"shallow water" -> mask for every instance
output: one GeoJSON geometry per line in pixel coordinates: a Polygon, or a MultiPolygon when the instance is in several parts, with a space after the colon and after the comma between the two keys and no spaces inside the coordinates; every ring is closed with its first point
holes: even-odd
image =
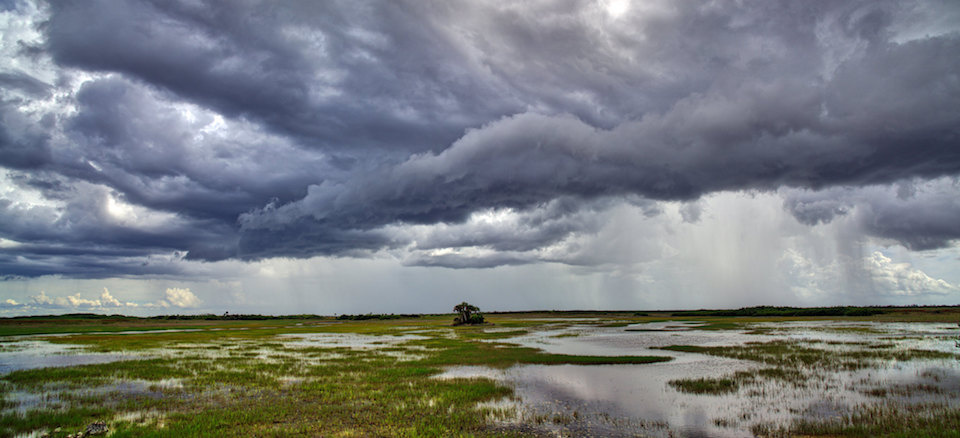
{"type": "Polygon", "coordinates": [[[88,352],[77,346],[51,343],[39,340],[20,340],[3,344],[3,348],[0,352],[0,376],[16,370],[50,367],[61,367],[113,362],[115,361],[136,358],[136,356],[121,354],[88,352]]]}
{"type": "Polygon", "coordinates": [[[428,339],[427,337],[410,334],[384,335],[367,335],[351,333],[300,333],[280,335],[279,337],[286,347],[295,349],[302,348],[347,348],[361,350],[372,351],[402,360],[416,360],[422,357],[415,352],[420,349],[414,346],[404,346],[404,351],[376,351],[381,349],[398,346],[414,340],[428,339]]]}
{"type": "Polygon", "coordinates": [[[540,427],[561,435],[634,436],[638,434],[654,436],[707,436],[730,437],[751,436],[754,425],[787,426],[797,418],[820,420],[845,414],[859,404],[893,400],[905,403],[936,402],[951,405],[960,404],[960,360],[887,361],[859,371],[803,370],[811,378],[798,385],[771,379],[743,386],[737,392],[721,395],[702,395],[679,392],[667,383],[672,380],[687,378],[717,378],[762,367],[755,362],[655,349],[670,345],[718,346],[791,339],[817,349],[862,348],[878,344],[894,344],[891,348],[913,348],[955,352],[954,340],[957,333],[949,324],[855,323],[827,321],[758,324],[767,334],[750,331],[699,330],[692,324],[665,322],[636,331],[621,327],[570,326],[497,341],[538,348],[551,353],[588,355],[673,355],[672,362],[638,365],[581,366],[569,365],[556,366],[524,365],[501,370],[479,367],[452,367],[437,378],[486,377],[505,382],[514,388],[519,401],[504,400],[491,406],[516,410],[517,418],[501,423],[506,427],[539,422],[540,427]]]}
{"type": "Polygon", "coordinates": [[[630,325],[625,328],[626,331],[680,331],[694,329],[706,325],[706,323],[698,321],[662,321],[660,322],[656,322],[633,324],[630,325]]]}
{"type": "MultiPolygon", "coordinates": [[[[525,335],[494,341],[510,343],[543,350],[549,353],[558,354],[614,356],[623,355],[675,355],[655,348],[673,345],[699,345],[703,346],[724,345],[739,345],[749,341],[762,340],[756,335],[748,335],[741,331],[713,330],[696,330],[689,328],[682,330],[659,330],[655,328],[648,331],[635,331],[636,325],[625,327],[600,327],[584,325],[568,327],[530,333],[525,335]]],[[[684,360],[687,355],[680,355],[677,360],[684,360]]]]}
{"type": "Polygon", "coordinates": [[[716,398],[693,396],[677,392],[664,383],[670,380],[698,374],[710,369],[715,377],[727,372],[750,368],[750,364],[719,358],[707,358],[701,362],[663,363],[638,366],[626,365],[583,366],[573,365],[522,365],[503,370],[477,369],[482,367],[452,368],[439,378],[482,376],[509,383],[521,401],[520,410],[528,410],[518,420],[526,422],[537,415],[561,416],[571,420],[565,429],[576,434],[611,436],[632,436],[639,431],[648,434],[666,431],[664,425],[689,435],[708,432],[710,436],[743,436],[735,431],[716,430],[711,423],[713,417],[726,414],[735,397],[727,396],[716,398]]]}
{"type": "Polygon", "coordinates": [[[5,394],[6,399],[14,402],[14,406],[9,410],[23,414],[29,411],[39,409],[54,409],[65,404],[70,404],[63,398],[94,397],[105,397],[111,394],[121,394],[125,396],[144,396],[154,398],[160,398],[165,396],[164,391],[183,389],[183,383],[178,379],[166,379],[155,381],[151,381],[136,379],[117,380],[104,384],[91,386],[83,388],[68,388],[46,385],[42,392],[22,391],[10,391],[5,394]]]}
{"type": "Polygon", "coordinates": [[[299,333],[279,335],[279,338],[287,345],[293,347],[313,347],[328,348],[341,347],[367,350],[403,344],[409,341],[428,339],[422,336],[406,334],[400,335],[369,335],[350,333],[299,333]]]}
{"type": "MultiPolygon", "coordinates": [[[[503,370],[480,367],[452,367],[437,378],[487,377],[513,386],[517,398],[486,403],[489,407],[509,409],[517,414],[513,420],[500,420],[500,427],[524,429],[530,427],[566,436],[706,436],[729,437],[752,436],[751,428],[757,425],[788,426],[795,418],[823,419],[848,413],[855,405],[893,401],[905,403],[937,402],[952,406],[960,405],[960,360],[888,361],[855,371],[802,370],[811,377],[799,385],[781,381],[762,380],[725,395],[701,395],[679,392],[667,383],[672,380],[690,378],[720,378],[737,372],[767,368],[755,362],[658,349],[670,345],[724,346],[789,339],[828,352],[883,346],[890,349],[922,349],[955,353],[957,331],[954,324],[805,321],[754,324],[743,330],[703,330],[699,323],[672,321],[616,327],[601,327],[587,320],[550,319],[568,324],[551,324],[525,335],[491,341],[517,344],[559,354],[615,356],[624,355],[672,356],[671,362],[639,365],[578,366],[574,365],[522,365],[503,370]]],[[[408,333],[400,335],[368,335],[349,333],[313,333],[281,335],[269,346],[258,341],[194,344],[178,343],[175,348],[150,350],[134,354],[91,353],[78,346],[49,343],[38,337],[14,338],[0,344],[0,375],[21,369],[101,363],[152,356],[167,357],[241,357],[268,362],[280,356],[296,358],[306,364],[321,362],[329,357],[310,351],[311,347],[356,349],[397,356],[404,360],[417,359],[417,350],[407,342],[428,337],[408,333]]],[[[118,381],[83,390],[51,388],[41,394],[7,392],[6,399],[16,402],[18,412],[61,404],[60,395],[77,396],[117,393],[141,396],[165,396],[183,383],[170,379],[162,382],[118,381]]],[[[281,378],[281,385],[298,385],[299,378],[281,378]]],[[[494,327],[484,331],[507,332],[517,329],[494,327]]],[[[444,329],[451,336],[457,336],[454,330],[444,329]]],[[[425,330],[434,336],[438,329],[425,330]]]]}

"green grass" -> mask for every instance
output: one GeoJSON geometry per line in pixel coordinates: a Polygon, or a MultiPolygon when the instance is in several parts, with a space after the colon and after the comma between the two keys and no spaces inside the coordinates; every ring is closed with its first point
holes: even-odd
{"type": "MultiPolygon", "coordinates": [[[[713,395],[736,392],[744,385],[758,385],[766,381],[780,381],[798,387],[805,387],[812,378],[825,371],[853,370],[866,368],[888,362],[901,361],[956,358],[955,354],[925,350],[895,350],[888,348],[871,348],[873,344],[858,342],[842,343],[850,349],[836,350],[826,350],[810,347],[822,342],[773,341],[764,343],[751,342],[738,346],[711,346],[677,345],[660,348],[664,350],[691,353],[698,353],[763,363],[771,367],[748,371],[741,371],[718,378],[693,378],[673,380],[667,383],[679,391],[688,393],[713,395]]],[[[888,394],[908,395],[923,391],[934,392],[938,389],[932,386],[915,385],[910,387],[868,388],[863,391],[867,395],[884,397],[888,394]]]]}
{"type": "MultiPolygon", "coordinates": [[[[445,317],[426,317],[415,320],[373,320],[289,327],[276,321],[239,321],[215,322],[226,330],[181,332],[79,333],[76,326],[62,328],[62,332],[79,334],[44,339],[53,342],[83,345],[90,351],[153,355],[157,357],[101,364],[15,371],[2,377],[0,390],[8,407],[17,405],[8,395],[20,392],[47,394],[46,401],[21,412],[6,410],[0,417],[0,436],[61,429],[60,436],[80,431],[93,420],[105,419],[114,437],[141,436],[393,436],[424,437],[471,436],[526,436],[526,432],[501,430],[489,427],[489,408],[478,408],[478,403],[510,396],[511,389],[489,379],[433,379],[447,365],[484,365],[501,368],[515,364],[643,364],[671,359],[666,356],[590,356],[556,355],[496,341],[520,335],[547,323],[494,317],[490,320],[516,324],[516,330],[489,331],[489,326],[451,328],[445,317]],[[360,350],[334,346],[291,346],[277,335],[293,333],[350,333],[384,336],[384,341],[413,330],[424,339],[383,345],[377,350],[360,350]],[[126,421],[124,413],[153,412],[147,421],[126,421]],[[131,387],[123,382],[146,382],[131,387]]],[[[180,321],[193,328],[193,321],[180,321]]],[[[54,331],[54,327],[35,328],[54,331]]]]}
{"type": "Polygon", "coordinates": [[[14,371],[2,377],[4,381],[21,388],[40,388],[55,381],[75,386],[85,386],[118,379],[135,380],[156,380],[191,377],[192,374],[168,360],[162,359],[146,359],[142,360],[127,360],[101,364],[97,364],[68,367],[43,368],[14,371]]]}
{"type": "MultiPolygon", "coordinates": [[[[42,338],[49,342],[81,345],[91,351],[146,355],[141,359],[94,365],[16,371],[0,377],[0,437],[61,429],[60,437],[83,430],[86,424],[99,419],[107,420],[112,437],[172,436],[390,436],[411,437],[482,436],[531,436],[543,431],[537,427],[564,427],[579,421],[578,414],[550,413],[517,430],[492,427],[490,417],[507,418],[517,413],[477,406],[481,402],[511,397],[511,389],[489,379],[434,379],[446,366],[473,365],[502,368],[519,364],[636,365],[670,360],[669,356],[585,356],[552,354],[507,343],[513,337],[580,324],[599,326],[662,320],[664,316],[647,317],[625,312],[604,314],[485,314],[491,325],[450,327],[452,315],[434,315],[411,319],[332,322],[328,320],[204,321],[172,321],[62,320],[0,321],[0,333],[78,333],[69,336],[42,338]],[[277,336],[298,333],[347,333],[382,336],[378,350],[360,350],[340,346],[292,345],[293,339],[277,336]],[[17,406],[22,393],[49,395],[35,406],[17,406]],[[534,320],[571,316],[601,318],[595,321],[534,320]],[[199,327],[202,331],[160,333],[147,330],[199,327]],[[132,420],[124,414],[145,413],[142,420],[132,420]],[[423,339],[395,338],[412,332],[423,339]],[[139,330],[129,335],[111,332],[139,330]]],[[[679,391],[706,395],[735,393],[746,386],[775,381],[802,386],[813,369],[854,370],[885,361],[953,358],[957,355],[925,350],[898,350],[892,342],[883,344],[776,341],[724,347],[676,345],[663,350],[706,354],[754,361],[766,366],[714,378],[695,377],[668,382],[679,391]]],[[[845,419],[794,424],[783,430],[770,428],[758,431],[780,435],[907,436],[914,431],[919,436],[945,436],[943,431],[956,430],[956,408],[929,406],[937,415],[928,415],[920,410],[858,410],[845,419]]],[[[688,318],[704,322],[713,330],[741,329],[760,317],[688,318]]],[[[937,394],[931,386],[865,388],[872,397],[923,392],[937,394]]],[[[16,341],[0,339],[5,350],[17,350],[16,341]]]]}
{"type": "Polygon", "coordinates": [[[432,338],[426,340],[412,341],[408,344],[426,347],[436,353],[419,362],[433,366],[470,365],[481,365],[499,368],[503,368],[517,364],[568,364],[591,365],[624,364],[641,364],[668,361],[672,358],[668,356],[582,356],[559,354],[549,354],[532,348],[520,347],[508,344],[488,342],[474,342],[457,339],[432,338]]]}
{"type": "Polygon", "coordinates": [[[482,339],[486,340],[503,339],[525,335],[530,332],[527,330],[521,330],[499,331],[489,332],[479,328],[466,326],[462,326],[455,329],[457,336],[463,339],[482,339]]]}
{"type": "Polygon", "coordinates": [[[724,346],[710,347],[683,345],[660,347],[664,350],[692,353],[699,353],[744,360],[749,360],[785,368],[809,367],[827,370],[854,370],[868,367],[880,361],[903,361],[927,359],[948,359],[957,358],[956,354],[936,351],[915,349],[902,350],[865,348],[835,351],[813,348],[802,342],[796,341],[772,341],[770,342],[751,342],[738,346],[724,346]]]}
{"type": "Polygon", "coordinates": [[[795,386],[804,386],[804,381],[808,376],[796,369],[774,368],[765,368],[755,370],[739,371],[727,376],[716,378],[693,378],[672,380],[667,383],[679,391],[688,393],[716,395],[736,392],[743,386],[760,384],[765,380],[774,380],[789,383],[795,386]]]}

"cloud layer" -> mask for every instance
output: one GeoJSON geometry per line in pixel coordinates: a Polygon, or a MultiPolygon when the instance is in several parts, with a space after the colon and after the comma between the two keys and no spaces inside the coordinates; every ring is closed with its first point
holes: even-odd
{"type": "MultiPolygon", "coordinates": [[[[683,201],[682,221],[696,223],[703,213],[696,199],[719,192],[757,191],[782,195],[784,208],[809,228],[853,216],[859,234],[919,251],[949,247],[959,238],[960,108],[960,4],[930,1],[855,1],[807,3],[659,1],[631,3],[622,11],[593,0],[507,4],[500,2],[190,2],[145,0],[128,2],[15,2],[3,11],[0,74],[0,275],[32,277],[51,274],[73,277],[184,276],[187,262],[392,254],[408,265],[473,268],[553,262],[583,267],[654,260],[663,253],[626,250],[607,256],[591,249],[631,207],[651,217],[661,214],[662,202],[683,201]]],[[[187,296],[174,292],[164,302],[197,305],[187,296]]]]}

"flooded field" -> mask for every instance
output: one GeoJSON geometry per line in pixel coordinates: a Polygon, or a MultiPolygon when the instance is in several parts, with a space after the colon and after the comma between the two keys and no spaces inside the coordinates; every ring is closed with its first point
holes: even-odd
{"type": "Polygon", "coordinates": [[[938,322],[895,322],[840,320],[743,321],[596,317],[554,318],[513,316],[482,326],[452,328],[446,318],[383,322],[264,325],[222,328],[0,337],[1,436],[67,436],[100,419],[113,431],[128,436],[151,435],[192,436],[253,431],[253,435],[432,436],[707,436],[880,435],[914,430],[938,436],[960,422],[960,367],[957,324],[938,322]]]}
{"type": "Polygon", "coordinates": [[[936,405],[953,408],[960,406],[960,360],[922,352],[955,352],[956,326],[948,324],[856,323],[821,321],[754,324],[743,330],[697,330],[701,323],[668,321],[617,328],[574,326],[542,331],[504,341],[539,348],[552,353],[606,355],[656,354],[671,346],[733,347],[784,342],[823,355],[820,361],[787,365],[794,376],[767,373],[762,362],[700,352],[671,351],[674,361],[638,366],[556,366],[522,365],[502,370],[480,367],[450,367],[439,378],[486,377],[509,383],[517,391],[514,399],[497,402],[521,413],[516,418],[502,422],[506,427],[539,424],[560,434],[606,436],[701,436],[734,437],[770,434],[787,430],[795,422],[840,420],[871,404],[936,405]],[[738,381],[749,380],[729,390],[697,391],[675,383],[693,379],[738,381]],[[877,351],[914,352],[921,357],[869,354],[858,364],[844,362],[844,357],[877,351]]]}

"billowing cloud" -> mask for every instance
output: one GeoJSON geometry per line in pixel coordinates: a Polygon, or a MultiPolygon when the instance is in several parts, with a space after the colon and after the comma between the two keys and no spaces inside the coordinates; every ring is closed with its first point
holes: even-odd
{"type": "Polygon", "coordinates": [[[186,308],[190,308],[197,307],[201,302],[199,298],[188,288],[169,288],[165,290],[164,299],[160,301],[160,305],[164,307],[173,306],[171,307],[186,308]]]}
{"type": "Polygon", "coordinates": [[[79,294],[67,296],[67,299],[70,305],[75,308],[87,307],[94,308],[98,308],[102,307],[102,302],[99,300],[93,300],[82,298],[79,294]]]}
{"type": "Polygon", "coordinates": [[[953,241],[960,239],[960,222],[955,219],[960,216],[960,181],[954,177],[919,182],[910,180],[891,186],[878,186],[834,188],[819,191],[799,190],[786,190],[784,205],[800,222],[810,225],[829,222],[838,217],[851,215],[865,234],[896,241],[909,249],[922,250],[946,247],[953,241]]]}
{"type": "Polygon", "coordinates": [[[120,307],[124,305],[124,303],[122,303],[110,294],[109,290],[105,287],[100,297],[100,301],[103,306],[108,307],[120,307]]]}
{"type": "Polygon", "coordinates": [[[166,288],[161,299],[151,302],[122,301],[111,293],[108,288],[104,287],[102,293],[97,298],[88,298],[81,292],[69,294],[49,296],[44,290],[30,297],[28,302],[20,303],[12,299],[6,299],[4,307],[38,311],[52,310],[59,311],[100,311],[105,312],[124,311],[128,312],[142,307],[147,308],[168,308],[172,307],[186,309],[199,307],[202,302],[189,288],[166,288]]]}
{"type": "Polygon", "coordinates": [[[951,284],[941,279],[932,278],[925,273],[915,269],[908,263],[896,263],[878,250],[865,259],[865,264],[875,286],[881,293],[897,295],[944,294],[960,292],[960,286],[951,284]]]}
{"type": "MultiPolygon", "coordinates": [[[[960,173],[960,5],[926,0],[772,4],[761,0],[625,2],[614,11],[595,0],[509,4],[481,1],[415,2],[214,2],[144,1],[14,2],[0,14],[5,30],[0,43],[0,275],[11,278],[59,275],[70,278],[133,276],[172,279],[210,274],[204,263],[316,257],[390,257],[408,266],[470,268],[558,263],[585,269],[653,263],[680,251],[668,236],[678,227],[695,227],[715,212],[701,200],[719,193],[772,193],[803,227],[788,231],[797,235],[843,224],[846,242],[865,237],[919,251],[951,247],[960,236],[957,177],[960,173]],[[658,218],[649,230],[624,237],[630,222],[658,218]]],[[[37,296],[31,303],[44,306],[123,307],[106,289],[98,298],[37,296]]],[[[161,302],[188,309],[201,303],[189,289],[170,288],[161,302]]],[[[864,254],[843,254],[862,263],[864,254]]]]}
{"type": "Polygon", "coordinates": [[[46,295],[45,291],[41,291],[38,295],[31,297],[31,303],[37,306],[46,307],[66,307],[69,302],[65,298],[61,297],[56,297],[52,298],[46,295]]]}

